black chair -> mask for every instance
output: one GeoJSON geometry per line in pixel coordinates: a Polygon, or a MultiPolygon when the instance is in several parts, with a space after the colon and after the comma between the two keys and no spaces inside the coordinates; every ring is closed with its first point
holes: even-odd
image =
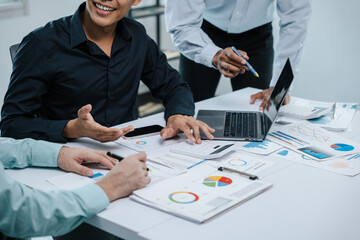
{"type": "Polygon", "coordinates": [[[13,63],[15,57],[19,47],[20,43],[16,43],[18,44],[15,44],[11,46],[10,45],[9,51],[10,49],[10,54],[12,62],[13,63]]]}

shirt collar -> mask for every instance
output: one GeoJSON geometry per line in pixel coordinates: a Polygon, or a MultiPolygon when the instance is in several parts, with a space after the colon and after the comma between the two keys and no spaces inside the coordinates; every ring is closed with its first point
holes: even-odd
{"type": "Polygon", "coordinates": [[[85,6],[86,4],[85,2],[81,4],[75,13],[72,17],[70,23],[70,41],[72,49],[74,47],[75,47],[80,44],[87,41],[87,38],[83,29],[81,20],[80,13],[85,10],[85,6]]]}
{"type": "MultiPolygon", "coordinates": [[[[84,1],[79,7],[75,13],[71,18],[70,25],[70,38],[71,48],[75,47],[80,44],[87,41],[87,38],[83,28],[81,20],[80,13],[85,10],[86,3],[84,1]]],[[[125,40],[130,40],[130,39],[132,35],[130,30],[126,23],[126,18],[123,18],[123,19],[119,21],[116,28],[117,34],[121,34],[119,35],[125,40]]]]}

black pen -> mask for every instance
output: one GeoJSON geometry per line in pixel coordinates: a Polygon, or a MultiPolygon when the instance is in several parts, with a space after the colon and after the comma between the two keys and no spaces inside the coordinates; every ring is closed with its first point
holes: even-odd
{"type": "Polygon", "coordinates": [[[241,171],[230,168],[224,167],[219,167],[218,170],[220,171],[224,171],[224,170],[237,173],[241,175],[243,175],[249,177],[250,180],[254,180],[258,179],[258,176],[251,174],[241,171]]]}
{"type": "Polygon", "coordinates": [[[109,156],[113,158],[118,160],[119,161],[123,160],[124,158],[116,154],[112,153],[108,151],[107,154],[109,156]]]}
{"type": "MultiPolygon", "coordinates": [[[[113,158],[118,160],[118,162],[119,162],[125,158],[123,157],[122,157],[116,154],[112,153],[108,151],[107,154],[109,156],[113,158]]],[[[149,168],[147,168],[147,171],[149,171],[149,168]]]]}

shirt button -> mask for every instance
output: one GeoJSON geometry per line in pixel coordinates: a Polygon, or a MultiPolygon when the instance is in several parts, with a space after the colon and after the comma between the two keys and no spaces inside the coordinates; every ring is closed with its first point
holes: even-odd
{"type": "Polygon", "coordinates": [[[236,15],[240,15],[240,12],[238,11],[237,10],[236,15]]]}

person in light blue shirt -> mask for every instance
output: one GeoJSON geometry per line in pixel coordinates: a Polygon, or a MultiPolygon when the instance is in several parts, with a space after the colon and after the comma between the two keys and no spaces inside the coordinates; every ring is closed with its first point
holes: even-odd
{"type": "Polygon", "coordinates": [[[269,86],[274,86],[288,57],[296,75],[307,32],[307,25],[311,11],[310,0],[255,0],[167,0],[165,12],[166,27],[171,36],[176,48],[180,51],[180,72],[182,76],[189,84],[193,92],[195,102],[203,100],[214,96],[221,74],[230,78],[233,90],[249,87],[253,87],[266,90],[252,96],[253,103],[257,98],[265,98],[270,94],[269,86]],[[274,58],[272,24],[275,8],[280,19],[280,32],[279,39],[274,58]],[[235,46],[244,57],[259,74],[259,78],[253,75],[245,65],[245,61],[235,54],[230,46],[235,46]]]}
{"type": "Polygon", "coordinates": [[[64,234],[79,226],[82,222],[103,210],[114,200],[129,195],[132,191],[143,187],[150,182],[146,169],[146,153],[139,153],[126,158],[116,165],[116,160],[107,156],[105,152],[78,148],[63,147],[62,145],[43,141],[36,141],[31,139],[15,140],[8,138],[0,138],[0,238],[2,234],[11,237],[23,238],[49,235],[56,236],[64,234]],[[10,178],[3,168],[23,168],[32,166],[43,167],[59,167],[64,170],[78,173],[87,176],[93,176],[92,170],[82,165],[84,161],[98,162],[112,169],[104,178],[95,184],[91,184],[71,191],[56,191],[46,192],[30,188],[10,178]]]}

